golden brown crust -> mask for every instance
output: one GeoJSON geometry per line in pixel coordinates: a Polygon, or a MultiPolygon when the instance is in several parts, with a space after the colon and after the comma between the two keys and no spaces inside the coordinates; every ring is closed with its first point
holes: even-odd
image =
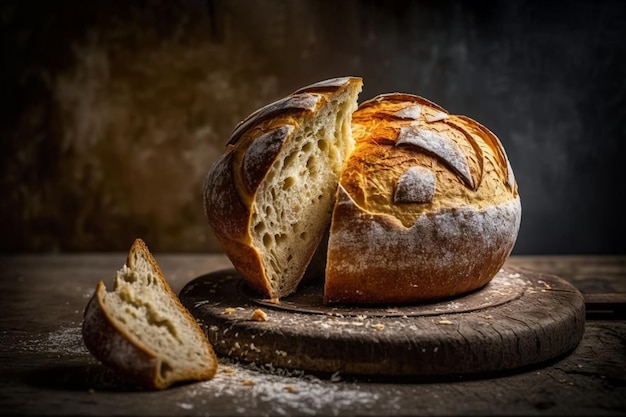
{"type": "Polygon", "coordinates": [[[352,126],[356,146],[343,171],[332,221],[327,260],[325,295],[327,302],[371,303],[416,301],[451,296],[472,290],[486,284],[500,268],[508,256],[516,239],[521,217],[521,207],[513,174],[502,145],[495,135],[483,126],[466,117],[452,115],[428,100],[407,94],[385,94],[363,103],[353,115],[352,126]]]}
{"type": "Polygon", "coordinates": [[[165,279],[159,266],[141,239],[136,239],[130,249],[126,264],[131,270],[134,266],[134,256],[140,254],[148,261],[155,272],[155,277],[161,281],[163,289],[167,292],[186,319],[198,335],[198,339],[204,344],[203,348],[209,356],[211,367],[188,369],[183,372],[178,372],[175,378],[164,379],[161,373],[163,362],[161,357],[127,330],[125,326],[114,317],[107,307],[104,300],[107,292],[104,282],[100,281],[94,294],[90,300],[85,310],[82,331],[84,343],[88,350],[104,364],[121,373],[145,387],[153,389],[164,389],[176,382],[188,380],[203,380],[212,378],[217,370],[217,358],[212,347],[195,319],[182,304],[165,279]]]}
{"type": "MultiPolygon", "coordinates": [[[[257,110],[237,125],[232,133],[225,152],[211,167],[205,180],[203,193],[205,214],[212,229],[235,268],[242,274],[248,284],[263,295],[272,298],[277,296],[272,291],[263,267],[261,255],[253,245],[250,232],[251,208],[257,190],[284,144],[292,138],[294,130],[305,120],[316,116],[316,112],[340,92],[356,84],[361,85],[361,79],[356,77],[344,77],[323,81],[300,89],[288,96],[257,110]]],[[[313,256],[315,246],[309,250],[313,256]]],[[[303,274],[307,265],[302,265],[303,274]]],[[[294,289],[286,288],[286,292],[294,289]]]]}
{"type": "Polygon", "coordinates": [[[268,281],[265,277],[262,265],[262,260],[258,251],[249,244],[239,242],[232,239],[225,239],[216,233],[224,251],[229,257],[231,261],[241,275],[246,278],[246,283],[254,290],[261,294],[269,296],[271,289],[268,281]]]}
{"type": "Polygon", "coordinates": [[[423,215],[410,229],[403,226],[391,215],[369,213],[361,209],[340,186],[330,235],[325,286],[325,301],[329,303],[391,304],[430,300],[458,295],[481,287],[491,280],[504,263],[512,248],[520,219],[519,198],[481,211],[468,207],[435,214],[423,215]]]}
{"type": "MultiPolygon", "coordinates": [[[[411,94],[393,93],[378,96],[363,103],[352,116],[352,134],[357,144],[342,171],[328,244],[325,292],[326,302],[372,303],[417,301],[451,296],[479,288],[492,278],[507,258],[515,242],[521,218],[521,207],[513,173],[501,143],[487,128],[464,116],[450,115],[445,109],[426,99],[411,94]]],[[[283,146],[303,119],[314,116],[317,109],[339,89],[344,87],[347,79],[337,79],[302,88],[291,95],[256,111],[235,128],[225,154],[212,166],[205,183],[204,195],[205,209],[209,222],[233,264],[255,290],[271,298],[275,298],[263,268],[261,255],[253,245],[250,232],[251,208],[258,188],[283,146]]]]}
{"type": "Polygon", "coordinates": [[[235,185],[233,162],[233,152],[229,149],[213,164],[204,182],[204,207],[205,213],[218,238],[228,241],[232,240],[246,244],[251,243],[245,239],[248,235],[247,229],[249,222],[250,208],[243,203],[249,199],[241,196],[235,185]]]}
{"type": "Polygon", "coordinates": [[[388,94],[368,101],[366,106],[361,105],[353,117],[353,135],[356,142],[355,150],[347,162],[342,175],[341,182],[346,190],[363,209],[371,212],[394,214],[406,227],[410,227],[418,216],[439,210],[471,205],[480,208],[507,201],[517,195],[517,189],[504,151],[498,139],[484,127],[466,117],[450,115],[438,106],[432,107],[427,100],[406,94],[388,94]],[[394,204],[393,197],[398,177],[410,166],[424,167],[435,173],[437,185],[432,205],[418,204],[394,204]],[[418,105],[417,118],[398,118],[393,115],[418,105]]]}

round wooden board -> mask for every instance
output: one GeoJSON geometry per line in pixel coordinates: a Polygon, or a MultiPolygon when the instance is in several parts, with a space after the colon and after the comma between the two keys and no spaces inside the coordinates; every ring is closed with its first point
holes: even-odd
{"type": "Polygon", "coordinates": [[[396,306],[331,306],[322,304],[322,283],[312,283],[299,289],[297,293],[274,304],[250,291],[234,269],[219,271],[198,277],[186,285],[180,293],[180,300],[202,324],[216,352],[235,359],[283,368],[317,372],[388,376],[435,376],[486,373],[538,364],[571,352],[582,338],[585,320],[585,307],[582,295],[570,284],[557,276],[506,266],[482,289],[466,295],[433,303],[396,306]],[[252,314],[257,308],[266,313],[267,321],[253,321],[252,314]]]}

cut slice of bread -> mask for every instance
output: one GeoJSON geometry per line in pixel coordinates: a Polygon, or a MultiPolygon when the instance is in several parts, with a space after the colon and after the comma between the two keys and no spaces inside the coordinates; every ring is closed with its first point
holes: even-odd
{"type": "Polygon", "coordinates": [[[104,364],[124,374],[143,386],[154,389],[163,389],[177,382],[192,380],[204,380],[213,377],[217,369],[217,359],[212,347],[195,319],[181,303],[165,279],[160,268],[143,241],[137,238],[130,249],[126,264],[117,272],[112,293],[107,291],[103,282],[99,282],[96,291],[86,307],[82,331],[84,343],[90,352],[104,364]]]}
{"type": "MultiPolygon", "coordinates": [[[[359,87],[354,86],[337,93],[310,118],[302,118],[290,141],[286,142],[257,190],[251,209],[251,220],[250,231],[253,245],[260,253],[273,294],[280,296],[293,292],[300,281],[330,221],[339,176],[345,160],[354,147],[350,128],[351,114],[355,110],[359,87]]],[[[308,88],[297,93],[311,92],[308,88]]]]}
{"type": "Polygon", "coordinates": [[[241,122],[232,133],[225,154],[213,164],[207,175],[204,187],[205,211],[210,224],[228,256],[249,285],[269,298],[282,298],[294,292],[301,280],[329,225],[338,181],[345,161],[354,148],[351,130],[351,116],[357,107],[357,99],[362,86],[361,77],[343,77],[323,81],[300,89],[288,96],[259,109],[241,122]]]}

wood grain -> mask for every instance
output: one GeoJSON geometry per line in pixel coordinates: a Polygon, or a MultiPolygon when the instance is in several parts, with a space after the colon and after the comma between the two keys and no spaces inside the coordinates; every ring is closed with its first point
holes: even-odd
{"type": "Polygon", "coordinates": [[[406,376],[410,375],[429,376],[474,374],[508,370],[544,362],[572,351],[581,340],[584,329],[585,309],[583,297],[573,286],[557,276],[506,266],[486,288],[471,294],[433,304],[371,308],[323,306],[320,287],[318,302],[312,309],[310,299],[299,312],[298,304],[288,298],[276,305],[251,297],[249,292],[241,290],[241,277],[232,269],[204,275],[190,282],[181,292],[180,299],[205,327],[208,337],[218,353],[241,360],[287,368],[330,373],[339,372],[356,375],[406,376]],[[500,288],[520,288],[519,294],[512,291],[507,299],[493,297],[493,303],[483,303],[500,288]],[[261,305],[269,318],[262,322],[251,320],[251,313],[261,305]]]}

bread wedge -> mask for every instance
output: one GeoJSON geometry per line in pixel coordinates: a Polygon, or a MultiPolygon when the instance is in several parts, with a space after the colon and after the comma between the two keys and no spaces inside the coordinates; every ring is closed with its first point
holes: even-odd
{"type": "Polygon", "coordinates": [[[109,293],[101,280],[85,311],[82,332],[84,342],[89,351],[104,364],[125,375],[146,388],[163,389],[177,382],[192,380],[203,380],[212,378],[217,370],[217,359],[212,347],[197,322],[180,302],[165,279],[160,268],[143,241],[137,238],[130,249],[126,263],[116,274],[113,291],[109,293]]]}
{"type": "Polygon", "coordinates": [[[261,294],[274,299],[285,297],[296,290],[329,225],[339,177],[346,159],[354,147],[351,131],[351,116],[357,106],[357,98],[362,86],[362,79],[357,77],[344,77],[326,80],[304,87],[285,97],[259,109],[241,122],[232,132],[224,154],[211,167],[204,182],[204,207],[209,223],[227,255],[249,285],[261,294]]]}

